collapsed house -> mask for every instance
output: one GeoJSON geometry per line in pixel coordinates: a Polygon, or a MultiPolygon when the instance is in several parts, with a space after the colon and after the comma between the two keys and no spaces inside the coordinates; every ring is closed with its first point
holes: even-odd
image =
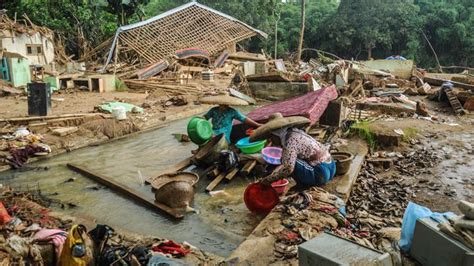
{"type": "Polygon", "coordinates": [[[17,53],[27,59],[33,65],[43,65],[50,64],[54,59],[54,54],[53,31],[45,27],[40,27],[33,24],[26,19],[24,20],[29,24],[23,24],[18,21],[11,20],[4,11],[0,11],[0,46],[1,50],[13,53],[17,53]]]}
{"type": "Polygon", "coordinates": [[[153,64],[174,55],[176,51],[189,48],[203,50],[212,55],[227,49],[231,53],[236,52],[236,44],[241,41],[257,35],[267,38],[267,34],[248,25],[228,15],[196,2],[190,2],[144,21],[129,25],[120,27],[117,31],[108,55],[104,68],[113,62],[115,68],[121,64],[135,62],[142,66],[153,64]]]}
{"type": "Polygon", "coordinates": [[[1,62],[0,71],[1,79],[12,83],[16,87],[25,85],[31,80],[30,67],[41,67],[53,63],[55,56],[55,51],[53,39],[53,31],[45,27],[36,26],[25,16],[23,20],[13,20],[6,15],[5,11],[0,11],[0,40],[1,62]]]}

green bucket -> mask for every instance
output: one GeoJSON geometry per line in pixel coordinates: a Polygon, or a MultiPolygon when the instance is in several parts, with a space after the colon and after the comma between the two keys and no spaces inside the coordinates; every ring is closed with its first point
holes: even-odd
{"type": "Polygon", "coordinates": [[[204,119],[197,117],[193,117],[189,122],[187,128],[187,132],[192,142],[198,145],[201,145],[205,143],[211,139],[213,133],[211,123],[208,121],[204,119]]]}

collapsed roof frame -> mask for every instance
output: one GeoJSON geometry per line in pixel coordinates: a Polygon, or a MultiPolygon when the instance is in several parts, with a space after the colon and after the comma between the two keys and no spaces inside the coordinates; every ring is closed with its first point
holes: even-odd
{"type": "Polygon", "coordinates": [[[212,53],[218,52],[226,48],[226,45],[250,38],[258,34],[267,39],[267,34],[244,23],[228,15],[193,1],[141,22],[119,27],[116,31],[103,71],[112,60],[114,56],[116,62],[120,47],[119,43],[124,45],[124,47],[135,52],[142,58],[150,64],[154,63],[166,57],[171,55],[177,50],[191,47],[196,48],[204,49],[212,53]],[[211,27],[198,27],[200,26],[213,26],[211,27]]]}

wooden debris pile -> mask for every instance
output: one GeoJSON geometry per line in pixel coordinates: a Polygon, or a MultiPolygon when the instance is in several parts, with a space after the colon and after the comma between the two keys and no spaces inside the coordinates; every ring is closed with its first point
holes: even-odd
{"type": "MultiPolygon", "coordinates": [[[[240,76],[237,85],[245,87],[246,81],[245,76],[241,75],[243,68],[243,62],[249,58],[256,60],[267,60],[264,55],[255,54],[240,52],[232,54],[225,50],[213,55],[206,51],[200,49],[190,48],[177,51],[175,54],[157,62],[143,67],[139,61],[135,60],[109,65],[105,71],[115,72],[118,78],[122,80],[128,88],[134,91],[145,92],[161,91],[168,96],[185,95],[190,95],[197,96],[213,92],[217,89],[232,87],[232,83],[235,76],[240,76]]],[[[247,94],[249,90],[244,90],[247,94]]]]}

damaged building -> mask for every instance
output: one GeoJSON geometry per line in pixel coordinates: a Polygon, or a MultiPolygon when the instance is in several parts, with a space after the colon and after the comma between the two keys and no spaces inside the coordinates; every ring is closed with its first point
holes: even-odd
{"type": "Polygon", "coordinates": [[[144,21],[129,25],[120,27],[117,31],[108,55],[106,66],[112,62],[116,64],[124,61],[128,62],[137,61],[143,66],[155,63],[170,56],[175,54],[176,51],[188,48],[193,48],[206,51],[212,55],[227,49],[231,53],[236,52],[236,44],[241,41],[257,35],[267,38],[267,34],[244,23],[228,15],[196,2],[190,2],[144,21]]]}

